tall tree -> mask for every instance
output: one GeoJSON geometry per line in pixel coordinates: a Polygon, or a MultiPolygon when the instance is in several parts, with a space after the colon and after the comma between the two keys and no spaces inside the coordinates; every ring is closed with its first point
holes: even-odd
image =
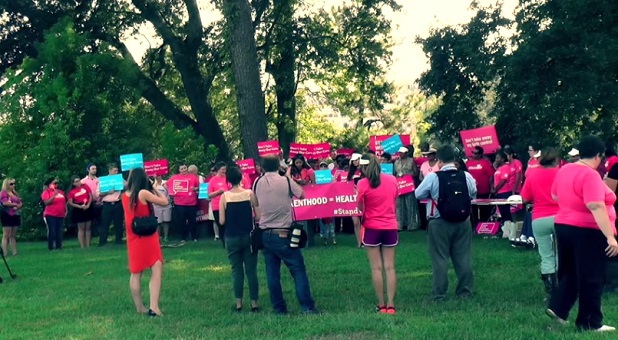
{"type": "Polygon", "coordinates": [[[259,156],[257,150],[257,142],[267,140],[267,131],[264,102],[264,96],[262,92],[254,29],[252,20],[250,7],[247,0],[223,0],[224,13],[226,21],[226,27],[234,77],[236,91],[237,103],[244,153],[246,158],[255,158],[259,156]]]}

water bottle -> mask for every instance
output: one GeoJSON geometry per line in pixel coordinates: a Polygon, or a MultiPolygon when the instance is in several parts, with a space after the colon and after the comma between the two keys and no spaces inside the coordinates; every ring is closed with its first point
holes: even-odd
{"type": "Polygon", "coordinates": [[[294,228],[292,232],[292,236],[290,240],[290,247],[293,248],[298,248],[299,246],[300,239],[301,233],[301,229],[294,228]]]}

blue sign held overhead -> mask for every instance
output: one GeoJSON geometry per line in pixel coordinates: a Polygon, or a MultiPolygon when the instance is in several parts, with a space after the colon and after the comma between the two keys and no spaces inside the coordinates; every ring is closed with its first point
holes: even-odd
{"type": "Polygon", "coordinates": [[[209,199],[208,192],[208,188],[209,184],[207,183],[200,183],[199,188],[198,199],[209,199]]]}
{"type": "Polygon", "coordinates": [[[143,155],[140,153],[136,154],[132,154],[122,155],[120,156],[121,170],[124,171],[128,171],[137,168],[144,168],[143,155]]]}
{"type": "Polygon", "coordinates": [[[100,192],[103,193],[109,192],[113,190],[120,191],[124,190],[124,180],[121,174],[117,174],[113,175],[104,176],[99,178],[99,184],[100,192]]]}
{"type": "Polygon", "coordinates": [[[394,169],[394,167],[392,163],[383,163],[379,166],[381,166],[381,172],[385,174],[393,175],[394,169]]]}
{"type": "Polygon", "coordinates": [[[333,180],[331,171],[329,170],[319,170],[315,171],[316,184],[327,184],[332,183],[333,180]]]}
{"type": "Polygon", "coordinates": [[[384,152],[391,153],[389,154],[394,154],[398,152],[401,147],[403,147],[403,144],[401,139],[399,135],[397,134],[396,134],[381,142],[381,146],[384,152]]]}

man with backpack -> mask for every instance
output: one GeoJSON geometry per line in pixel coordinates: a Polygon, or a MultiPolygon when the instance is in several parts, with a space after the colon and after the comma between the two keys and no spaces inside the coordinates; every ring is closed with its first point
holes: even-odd
{"type": "Polygon", "coordinates": [[[436,152],[440,168],[439,172],[430,173],[415,191],[417,199],[428,199],[427,207],[428,229],[428,247],[432,264],[433,278],[433,288],[432,297],[435,302],[445,300],[448,287],[448,260],[451,259],[458,279],[456,295],[460,297],[467,297],[472,294],[473,280],[471,253],[472,230],[470,222],[471,200],[475,198],[477,190],[475,181],[469,173],[457,169],[454,164],[456,157],[455,149],[450,146],[444,146],[436,152]]]}

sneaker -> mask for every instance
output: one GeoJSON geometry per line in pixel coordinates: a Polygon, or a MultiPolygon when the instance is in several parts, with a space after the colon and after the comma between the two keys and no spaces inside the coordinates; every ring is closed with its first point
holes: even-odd
{"type": "Polygon", "coordinates": [[[394,307],[392,306],[388,307],[387,306],[386,313],[387,314],[392,315],[396,314],[396,311],[394,307]]]}
{"type": "Polygon", "coordinates": [[[197,239],[193,239],[193,242],[198,242],[198,240],[197,239]]]}
{"type": "Polygon", "coordinates": [[[337,245],[336,239],[335,241],[333,238],[333,242],[332,240],[333,245],[337,245]]]}
{"type": "Polygon", "coordinates": [[[215,236],[214,239],[216,241],[220,240],[219,236],[215,236]]]}
{"type": "Polygon", "coordinates": [[[616,328],[611,326],[603,325],[603,326],[599,328],[594,330],[596,332],[609,332],[616,331],[616,328]]]}
{"type": "Polygon", "coordinates": [[[567,325],[568,323],[569,322],[557,316],[554,311],[550,309],[546,309],[546,314],[555,321],[559,324],[563,325],[567,325]]]}

